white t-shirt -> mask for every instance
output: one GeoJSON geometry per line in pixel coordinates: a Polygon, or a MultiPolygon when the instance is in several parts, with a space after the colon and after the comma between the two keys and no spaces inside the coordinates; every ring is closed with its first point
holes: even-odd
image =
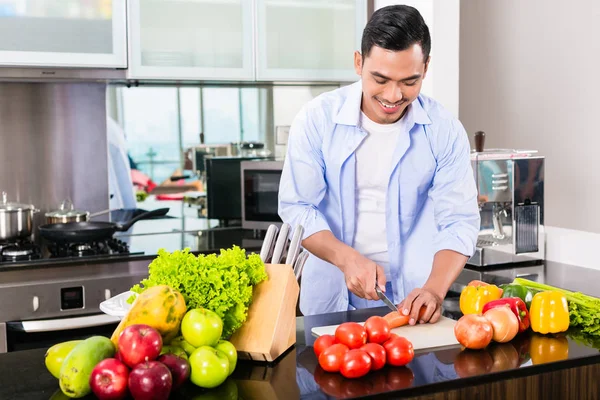
{"type": "Polygon", "coordinates": [[[404,131],[404,117],[392,124],[378,124],[369,119],[365,114],[361,112],[361,124],[364,131],[368,134],[356,151],[356,181],[357,213],[356,232],[353,247],[363,255],[381,265],[385,269],[387,281],[391,279],[389,268],[386,227],[386,205],[387,189],[392,169],[392,160],[398,138],[404,131]]]}

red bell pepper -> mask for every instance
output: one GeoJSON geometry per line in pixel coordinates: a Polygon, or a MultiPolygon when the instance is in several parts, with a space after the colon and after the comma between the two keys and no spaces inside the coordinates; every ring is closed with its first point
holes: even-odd
{"type": "Polygon", "coordinates": [[[530,320],[528,311],[526,305],[524,301],[518,297],[510,297],[491,301],[485,304],[483,308],[482,313],[483,314],[488,310],[494,308],[502,306],[509,306],[510,310],[515,314],[519,322],[519,333],[526,331],[530,325],[530,320]]]}

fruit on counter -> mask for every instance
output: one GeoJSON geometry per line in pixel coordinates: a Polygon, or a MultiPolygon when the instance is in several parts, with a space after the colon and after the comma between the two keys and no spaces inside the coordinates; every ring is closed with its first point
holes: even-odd
{"type": "MultiPolygon", "coordinates": [[[[388,323],[391,329],[406,325],[408,324],[410,319],[410,315],[405,315],[397,311],[392,311],[383,317],[388,323]]],[[[419,319],[421,319],[426,310],[426,306],[422,306],[419,312],[419,319]]]]}
{"type": "Polygon", "coordinates": [[[383,317],[379,316],[373,316],[368,318],[365,322],[364,327],[367,333],[367,341],[370,343],[376,343],[381,344],[388,340],[390,336],[390,325],[383,317]]]}
{"type": "Polygon", "coordinates": [[[101,400],[122,400],[128,395],[128,387],[129,369],[124,363],[114,358],[108,358],[99,362],[92,371],[90,378],[90,386],[92,391],[97,398],[101,400]]]}
{"type": "Polygon", "coordinates": [[[184,339],[190,344],[196,348],[203,346],[212,346],[216,345],[222,334],[223,328],[223,322],[219,316],[213,311],[203,308],[198,308],[189,310],[185,315],[181,323],[181,332],[184,339]]]}
{"type": "Polygon", "coordinates": [[[245,250],[237,246],[221,250],[220,254],[198,255],[191,254],[189,248],[180,251],[168,252],[163,249],[159,250],[158,255],[149,266],[149,277],[141,281],[139,285],[133,286],[131,290],[138,293],[142,293],[152,287],[159,285],[167,285],[177,290],[183,295],[188,309],[205,308],[216,312],[223,321],[223,329],[222,338],[227,339],[246,321],[248,314],[248,309],[252,301],[253,287],[268,279],[264,264],[257,253],[246,256],[245,250]]]}
{"type": "Polygon", "coordinates": [[[475,286],[473,285],[464,287],[460,295],[459,302],[460,310],[464,315],[471,314],[481,314],[486,303],[501,298],[502,294],[502,289],[494,285],[487,284],[475,286]]]}
{"type": "Polygon", "coordinates": [[[386,363],[386,351],[384,347],[380,344],[376,343],[368,343],[363,345],[360,349],[366,352],[371,358],[371,370],[374,371],[378,370],[384,367],[386,363]]]}
{"type": "Polygon", "coordinates": [[[465,314],[455,324],[454,329],[455,337],[460,344],[466,348],[471,349],[483,349],[491,342],[493,335],[493,327],[489,320],[482,315],[474,314],[465,314]]]}
{"type": "Polygon", "coordinates": [[[367,332],[365,329],[365,327],[355,322],[347,322],[339,325],[336,329],[335,334],[335,338],[337,342],[346,345],[350,349],[358,349],[363,345],[367,343],[367,332]]]}
{"type": "Polygon", "coordinates": [[[170,370],[172,378],[172,390],[178,389],[189,378],[191,370],[189,362],[187,360],[177,356],[173,354],[163,354],[156,360],[164,365],[170,370]]]}
{"type": "Polygon", "coordinates": [[[491,323],[493,330],[493,334],[492,339],[496,342],[501,343],[505,343],[513,339],[517,335],[519,328],[519,323],[517,318],[510,309],[508,305],[488,309],[483,316],[491,323]]]}
{"type": "Polygon", "coordinates": [[[350,350],[345,344],[340,343],[336,343],[322,351],[318,359],[319,364],[324,371],[331,372],[339,372],[342,363],[344,359],[345,354],[350,350]]]}
{"type": "Polygon", "coordinates": [[[189,359],[191,370],[190,381],[196,385],[205,388],[213,388],[219,386],[226,380],[229,375],[229,361],[226,355],[222,352],[209,346],[200,346],[192,354],[189,359]]]}
{"type": "Polygon", "coordinates": [[[183,349],[188,356],[192,354],[196,347],[193,346],[182,337],[184,336],[179,336],[177,337],[171,341],[170,345],[173,346],[178,347],[183,349]]]}
{"type": "Polygon", "coordinates": [[[531,327],[533,331],[544,334],[564,332],[568,330],[570,323],[570,319],[569,308],[566,297],[563,293],[556,291],[537,292],[533,297],[530,310],[531,320],[531,327]]]}
{"type": "Polygon", "coordinates": [[[414,349],[412,343],[405,338],[392,333],[391,336],[383,345],[386,352],[386,364],[398,367],[406,365],[414,359],[414,349]]]}
{"type": "MultiPolygon", "coordinates": [[[[579,292],[574,292],[564,289],[521,278],[515,278],[513,282],[515,284],[521,285],[533,290],[543,291],[558,292],[565,295],[568,304],[569,312],[569,327],[577,329],[579,335],[585,335],[592,341],[597,340],[600,336],[600,325],[598,322],[600,319],[600,298],[593,297],[579,292]]],[[[533,315],[530,307],[530,316],[533,330],[533,315]]]]}
{"type": "Polygon", "coordinates": [[[325,334],[318,337],[315,341],[313,345],[313,349],[316,356],[318,358],[323,351],[324,350],[337,342],[334,335],[325,334]]]}
{"type": "Polygon", "coordinates": [[[518,322],[518,333],[522,333],[528,329],[530,325],[530,319],[526,304],[521,298],[517,297],[512,297],[508,298],[504,298],[496,300],[486,303],[482,311],[484,315],[489,310],[493,308],[500,307],[504,307],[508,306],[509,308],[517,318],[518,322]]]}
{"type": "Polygon", "coordinates": [[[228,375],[232,374],[236,367],[238,358],[237,351],[235,347],[231,342],[224,340],[219,340],[214,348],[222,352],[227,356],[229,363],[229,371],[228,375]]]}
{"type": "Polygon", "coordinates": [[[342,363],[340,367],[340,372],[344,377],[349,378],[358,378],[363,376],[367,374],[371,369],[372,362],[370,355],[366,352],[360,349],[352,349],[345,353],[342,363]]]}
{"type": "Polygon", "coordinates": [[[502,285],[501,287],[503,290],[502,298],[508,298],[517,297],[521,299],[525,304],[528,310],[529,310],[531,303],[534,294],[538,292],[537,290],[533,290],[521,285],[513,284],[506,285],[502,285]]]}
{"type": "Polygon", "coordinates": [[[150,326],[143,324],[135,324],[125,328],[119,338],[119,351],[122,361],[131,368],[133,368],[144,361],[154,361],[160,354],[162,347],[162,338],[160,333],[155,329],[150,326]]]}
{"type": "Polygon", "coordinates": [[[568,339],[564,336],[547,336],[539,334],[533,334],[531,338],[530,349],[530,354],[532,362],[535,365],[565,360],[568,359],[569,351],[569,344],[568,339]]]}
{"type": "Polygon", "coordinates": [[[147,325],[157,330],[161,335],[164,343],[168,343],[177,336],[180,328],[181,321],[186,311],[186,304],[182,295],[177,291],[166,285],[160,285],[149,288],[138,296],[128,313],[119,324],[111,337],[111,339],[118,350],[119,342],[119,337],[124,330],[131,325],[142,324],[147,325]]]}
{"type": "Polygon", "coordinates": [[[65,342],[56,344],[49,348],[45,354],[45,365],[48,370],[57,380],[60,376],[60,371],[62,364],[64,360],[77,344],[81,343],[84,340],[73,340],[65,342]]]}
{"type": "Polygon", "coordinates": [[[181,347],[173,345],[163,345],[163,346],[159,355],[168,354],[172,354],[182,358],[186,360],[188,360],[188,355],[181,347]]]}
{"type": "Polygon", "coordinates": [[[60,372],[59,383],[61,390],[68,396],[74,398],[79,398],[91,393],[90,378],[92,371],[97,364],[104,359],[113,357],[115,351],[115,347],[111,340],[102,336],[93,336],[76,345],[63,362],[60,372]]]}
{"type": "Polygon", "coordinates": [[[135,400],[159,400],[168,399],[172,386],[172,378],[171,373],[167,366],[157,361],[146,361],[135,366],[130,373],[128,383],[130,393],[135,400]]]}

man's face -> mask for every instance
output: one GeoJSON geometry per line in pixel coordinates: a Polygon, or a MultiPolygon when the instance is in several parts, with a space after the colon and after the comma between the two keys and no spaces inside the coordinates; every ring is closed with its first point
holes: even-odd
{"type": "Polygon", "coordinates": [[[368,56],[364,60],[359,52],[355,52],[355,69],[357,74],[361,76],[363,93],[361,109],[372,121],[382,124],[394,123],[402,117],[407,106],[419,95],[423,80],[426,75],[429,59],[425,62],[421,47],[418,43],[405,50],[401,51],[393,51],[373,46],[368,56]]]}

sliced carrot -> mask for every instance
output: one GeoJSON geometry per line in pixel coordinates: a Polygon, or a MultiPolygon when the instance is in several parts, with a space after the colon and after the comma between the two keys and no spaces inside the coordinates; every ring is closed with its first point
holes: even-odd
{"type": "MultiPolygon", "coordinates": [[[[392,311],[383,317],[388,323],[390,325],[390,329],[406,325],[408,324],[410,319],[410,315],[405,315],[397,311],[392,311]]],[[[426,306],[422,306],[419,314],[419,318],[421,318],[426,310],[426,306]]]]}

